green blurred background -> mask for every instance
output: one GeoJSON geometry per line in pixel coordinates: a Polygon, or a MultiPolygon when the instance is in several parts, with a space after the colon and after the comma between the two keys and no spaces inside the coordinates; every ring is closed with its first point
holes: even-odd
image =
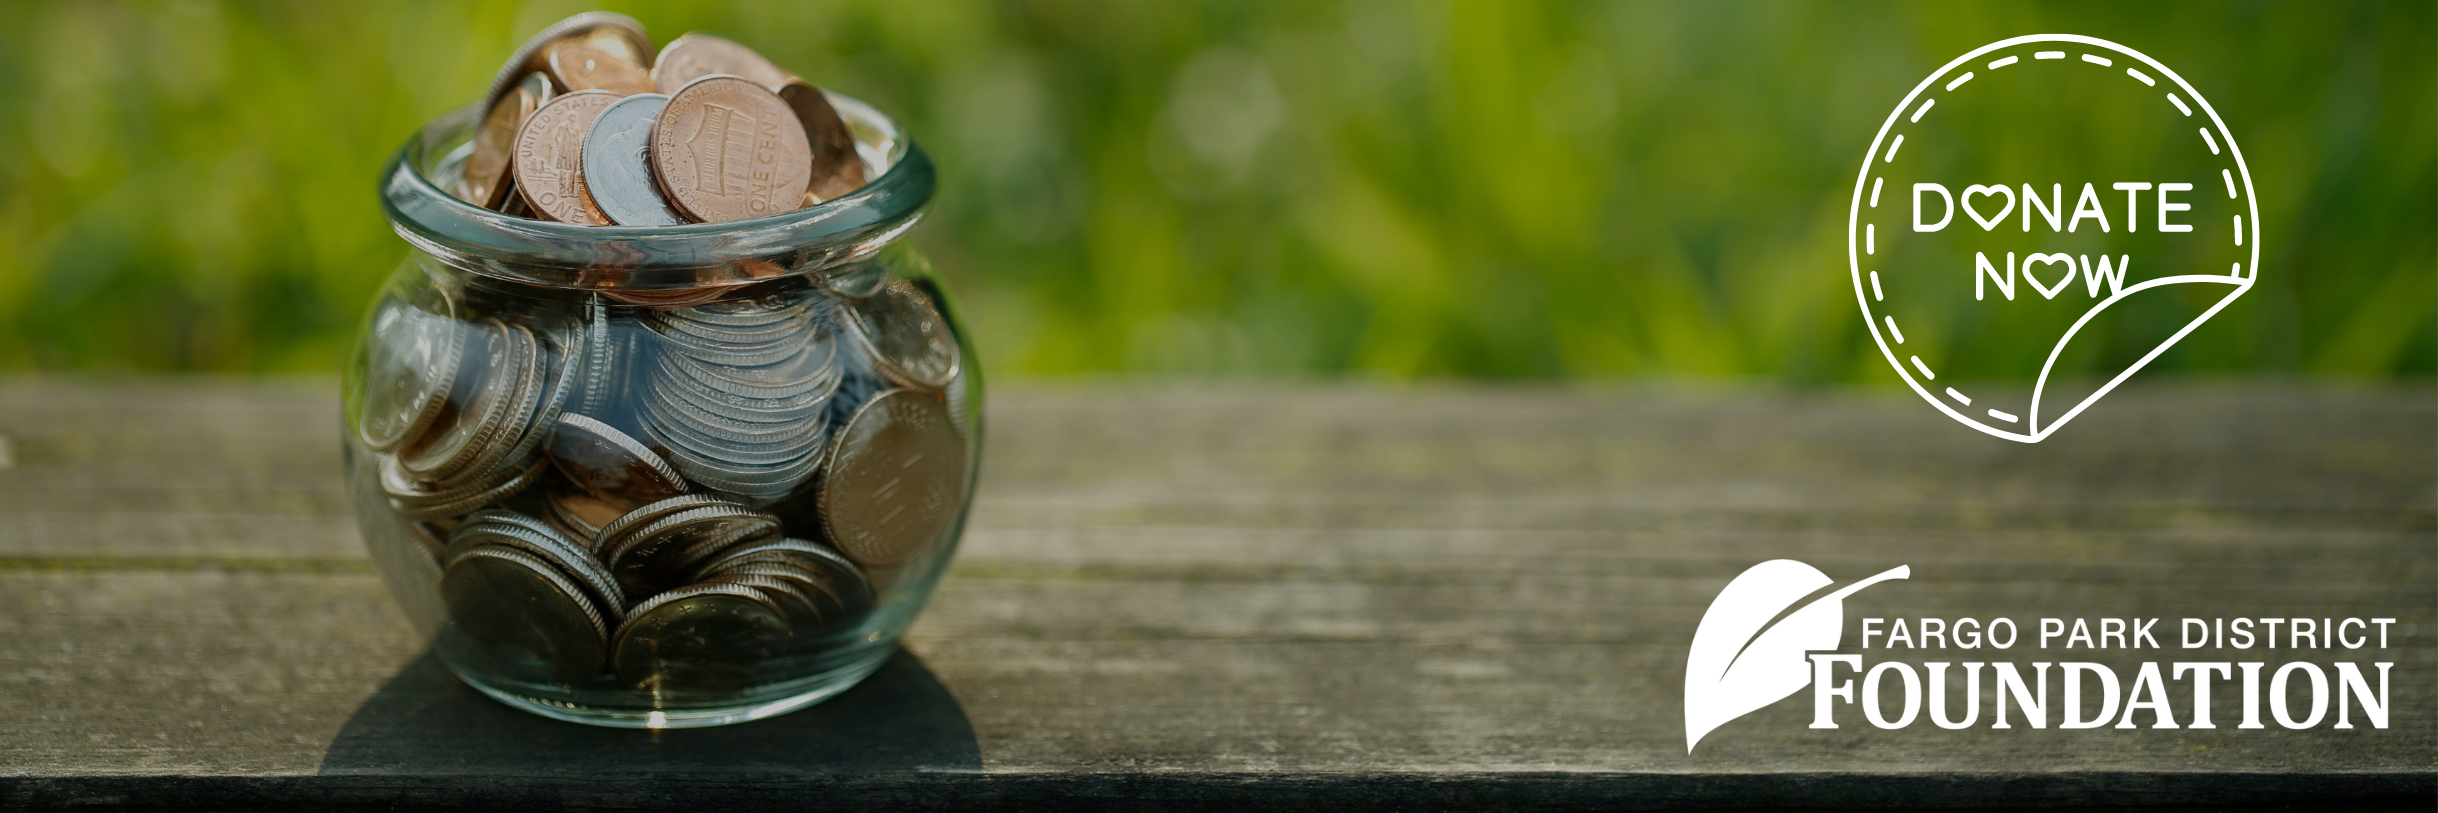
{"type": "Polygon", "coordinates": [[[0,3],[0,369],[319,371],[336,367],[362,306],[405,250],[383,223],[373,192],[377,168],[422,121],[474,99],[513,46],[549,21],[596,5],[636,15],[662,40],[699,28],[741,40],[800,73],[901,116],[942,165],[942,196],[918,237],[959,291],[989,368],[1002,373],[1132,372],[1515,377],[1730,378],[1896,385],[1861,326],[1845,268],[1843,226],[1856,161],[1897,99],[1941,63],[1989,41],[2026,33],[2075,32],[2123,42],[2173,67],[2207,96],[2240,139],[2261,197],[2261,286],[2190,338],[2213,351],[2168,356],[2154,370],[2424,378],[2438,365],[2438,26],[2431,3],[2067,3],[1183,2],[861,2],[0,3]]]}

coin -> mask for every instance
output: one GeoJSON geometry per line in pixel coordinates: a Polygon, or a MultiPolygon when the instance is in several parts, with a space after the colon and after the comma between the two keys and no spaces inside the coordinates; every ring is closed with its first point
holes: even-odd
{"type": "Polygon", "coordinates": [[[843,619],[870,609],[876,603],[874,589],[861,569],[840,554],[824,546],[801,539],[788,538],[731,549],[700,569],[705,577],[732,572],[756,572],[788,578],[811,575],[817,601],[823,604],[824,616],[834,620],[843,619]],[[755,570],[766,566],[792,567],[797,573],[755,570]]]}
{"type": "Polygon", "coordinates": [[[595,548],[605,553],[615,545],[623,544],[624,537],[658,519],[682,511],[709,506],[734,506],[731,502],[717,496],[702,494],[686,494],[652,503],[625,513],[602,528],[595,548]]]}
{"type": "Polygon", "coordinates": [[[681,582],[692,564],[722,550],[778,531],[778,520],[771,515],[731,505],[696,508],[665,516],[630,532],[602,548],[599,554],[622,585],[636,594],[648,594],[681,582]]]}
{"type": "Polygon", "coordinates": [[[701,32],[690,32],[671,41],[661,49],[650,73],[660,93],[669,94],[702,77],[717,74],[737,76],[774,91],[794,78],[789,73],[773,64],[752,49],[724,38],[701,32]]]}
{"type": "Polygon", "coordinates": [[[488,323],[496,329],[493,358],[499,366],[492,367],[456,419],[435,426],[435,440],[402,453],[400,463],[407,472],[446,488],[489,474],[503,463],[540,405],[545,387],[542,378],[546,371],[540,340],[522,325],[492,321],[488,323]]]}
{"type": "Polygon", "coordinates": [[[621,509],[637,507],[683,494],[688,489],[678,472],[656,453],[628,435],[596,419],[584,415],[570,413],[559,416],[549,446],[549,456],[562,474],[578,487],[621,509]]]}
{"type": "Polygon", "coordinates": [[[934,391],[942,390],[956,375],[962,353],[931,299],[907,280],[897,280],[873,297],[852,304],[851,334],[864,343],[880,372],[900,385],[934,391]]]}
{"type": "Polygon", "coordinates": [[[505,94],[512,85],[528,73],[546,69],[540,58],[544,49],[554,42],[573,37],[581,37],[603,48],[623,50],[630,54],[631,61],[641,64],[652,61],[653,51],[650,38],[641,23],[624,14],[596,11],[578,14],[553,23],[524,42],[502,65],[484,99],[486,110],[505,94]]]}
{"type": "Polygon", "coordinates": [[[618,340],[614,340],[610,332],[611,317],[607,306],[597,293],[588,304],[585,327],[588,334],[586,346],[588,353],[583,393],[576,411],[591,416],[599,416],[609,408],[619,364],[618,340]]]}
{"type": "Polygon", "coordinates": [[[471,152],[463,169],[460,197],[486,209],[501,209],[511,189],[508,170],[516,136],[522,124],[554,95],[550,80],[539,72],[529,74],[489,107],[476,135],[471,152]]]}
{"type": "Polygon", "coordinates": [[[648,69],[626,49],[618,47],[616,39],[599,40],[580,37],[560,40],[544,47],[542,55],[543,63],[559,87],[569,92],[598,89],[624,96],[652,92],[654,88],[648,69]]]}
{"type": "Polygon", "coordinates": [[[812,149],[812,182],[804,206],[845,196],[866,184],[866,172],[848,127],[820,89],[801,79],[792,79],[778,88],[778,95],[794,114],[806,133],[812,149]]]}
{"type": "Polygon", "coordinates": [[[607,618],[620,617],[628,603],[626,596],[613,577],[591,554],[589,549],[568,538],[542,520],[513,511],[494,509],[469,514],[451,533],[449,544],[452,558],[479,545],[493,545],[519,550],[551,565],[564,575],[574,579],[607,618]]]}
{"type": "Polygon", "coordinates": [[[624,513],[619,507],[577,488],[569,486],[552,489],[548,495],[549,504],[554,518],[558,520],[574,539],[590,547],[597,545],[602,527],[615,520],[624,513]]]}
{"type": "Polygon", "coordinates": [[[799,207],[810,183],[811,146],[793,114],[769,89],[727,74],[700,77],[672,94],[654,130],[651,159],[663,192],[677,210],[695,222],[726,222],[783,213],[799,207]]]}
{"type": "Polygon", "coordinates": [[[618,100],[597,117],[583,145],[584,179],[597,205],[611,221],[623,226],[670,226],[686,222],[663,199],[652,173],[648,153],[652,128],[669,97],[655,93],[640,93],[618,100]]]}
{"type": "Polygon", "coordinates": [[[522,551],[492,546],[477,546],[454,558],[445,566],[440,588],[452,624],[506,671],[539,683],[574,683],[601,671],[611,628],[584,590],[546,563],[522,551]]]}
{"type": "Polygon", "coordinates": [[[681,588],[652,597],[637,605],[613,636],[611,663],[620,680],[646,690],[725,691],[761,684],[758,665],[785,652],[793,634],[781,608],[767,595],[751,587],[733,584],[711,584],[681,588]]]}
{"type": "Polygon", "coordinates": [[[461,356],[462,369],[456,374],[438,415],[416,441],[402,447],[398,460],[406,472],[421,479],[431,479],[463,457],[467,448],[478,436],[490,414],[503,408],[503,403],[513,396],[514,378],[522,372],[508,345],[507,328],[488,320],[466,325],[468,346],[461,356]]]}
{"type": "MultiPolygon", "coordinates": [[[[374,451],[386,451],[420,438],[443,409],[461,365],[464,348],[464,329],[456,322],[454,313],[434,314],[387,295],[376,306],[367,347],[364,394],[357,423],[359,438],[374,451]]],[[[453,310],[454,302],[444,298],[440,304],[453,310]]]]}
{"type": "Polygon", "coordinates": [[[942,536],[956,517],[966,478],[965,452],[938,399],[902,388],[881,393],[857,410],[834,439],[818,495],[818,513],[829,538],[846,557],[863,566],[885,566],[906,562],[942,536]]]}
{"type": "Polygon", "coordinates": [[[538,212],[548,219],[582,225],[603,226],[612,224],[596,205],[587,189],[582,172],[583,142],[595,118],[620,97],[608,91],[592,90],[564,94],[543,105],[526,122],[518,133],[510,170],[520,194],[538,212]]]}

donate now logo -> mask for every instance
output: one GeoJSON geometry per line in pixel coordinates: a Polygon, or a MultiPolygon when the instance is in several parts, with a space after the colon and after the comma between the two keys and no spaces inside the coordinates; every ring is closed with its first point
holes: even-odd
{"type": "Polygon", "coordinates": [[[2261,230],[2252,180],[2232,133],[2200,93],[2161,63],[2119,44],[2076,35],[2038,35],[1991,43],[1955,59],[1926,78],[1892,110],[1863,161],[1849,215],[1849,272],[1867,327],[1893,369],[1923,398],[1957,421],[1989,435],[2029,443],[2045,439],[2248,291],[2256,280],[2261,230]]]}
{"type": "Polygon", "coordinates": [[[1806,651],[1839,649],[1844,625],[1843,599],[1882,580],[1909,578],[1909,567],[1901,566],[1835,590],[1789,612],[1790,606],[1834,583],[1829,577],[1809,565],[1793,560],[1772,560],[1752,567],[1732,581],[1710,605],[1696,631],[1687,660],[1684,703],[1688,754],[1705,734],[1730,721],[1785,698],[1811,684],[1813,672],[1806,651]]]}

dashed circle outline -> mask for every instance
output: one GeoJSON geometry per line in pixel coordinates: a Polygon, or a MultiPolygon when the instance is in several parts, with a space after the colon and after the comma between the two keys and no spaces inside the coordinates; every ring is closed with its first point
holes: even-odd
{"type": "MultiPolygon", "coordinates": [[[[1931,73],[1899,102],[1875,136],[1861,166],[1849,210],[1848,231],[1849,274],[1868,329],[1890,365],[1920,397],[1950,417],[1985,434],[2020,442],[2037,444],[2243,294],[2257,281],[2260,237],[2257,199],[2248,167],[2231,132],[2202,95],[2170,68],[2127,46],[2098,38],[2069,34],[2042,34],[2016,37],[1990,43],[1958,57],[1931,73]],[[1903,133],[1891,144],[1887,137],[1909,110],[1914,124],[1935,105],[1937,98],[1922,99],[1925,92],[1959,68],[1993,52],[2031,43],[2073,43],[2113,51],[2155,70],[2187,95],[2218,133],[2212,140],[2209,126],[2198,130],[2213,155],[2219,155],[2220,141],[2241,177],[2241,195],[2249,220],[2234,227],[2235,243],[2249,249],[2248,263],[2239,263],[2229,275],[2189,279],[2173,276],[2150,280],[2136,289],[2169,280],[2204,281],[2240,280],[2235,290],[2055,421],[2028,434],[2001,429],[1964,415],[1930,392],[1892,351],[1870,302],[1883,297],[1874,268],[1867,289],[1860,261],[1866,242],[1875,243],[1875,234],[1865,236],[1859,226],[1864,197],[1873,181],[1873,163],[1892,163],[1902,145],[1903,133]]],[[[2050,365],[2069,338],[2111,301],[2096,305],[2060,339],[2049,360],[2050,365]]],[[[1969,83],[1975,72],[1968,69],[1939,92],[1951,92],[1969,83]]],[[[2169,89],[2165,98],[2186,118],[2194,113],[2169,89]]],[[[2128,77],[2156,89],[2156,82],[2133,67],[2125,68],[2128,77]]],[[[1910,359],[1926,379],[1935,380],[1935,373],[1916,355],[1910,359]]],[[[2114,68],[2113,61],[2085,54],[2078,61],[2114,68]]],[[[2016,55],[1993,60],[1991,71],[2020,62],[2016,55]]],[[[2036,52],[2035,60],[2065,58],[2064,52],[2036,52]]],[[[1969,406],[1970,400],[1950,387],[1946,391],[1969,406]]],[[[1887,333],[1901,335],[1890,315],[1887,333]]],[[[2039,397],[2037,387],[2032,405],[2036,411],[2039,397]]],[[[2224,175],[2231,192],[2234,178],[2224,175]]],[[[2049,369],[2043,366],[2042,386],[2049,369]]]]}

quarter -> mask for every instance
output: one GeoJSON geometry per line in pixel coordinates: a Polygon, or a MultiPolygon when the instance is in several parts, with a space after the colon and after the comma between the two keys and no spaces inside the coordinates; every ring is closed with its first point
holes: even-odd
{"type": "Polygon", "coordinates": [[[833,444],[817,498],[818,513],[829,538],[846,557],[865,567],[896,565],[912,558],[944,535],[957,513],[966,481],[966,461],[962,442],[949,422],[945,407],[933,396],[900,388],[881,393],[858,409],[840,430],[833,444]]]}

